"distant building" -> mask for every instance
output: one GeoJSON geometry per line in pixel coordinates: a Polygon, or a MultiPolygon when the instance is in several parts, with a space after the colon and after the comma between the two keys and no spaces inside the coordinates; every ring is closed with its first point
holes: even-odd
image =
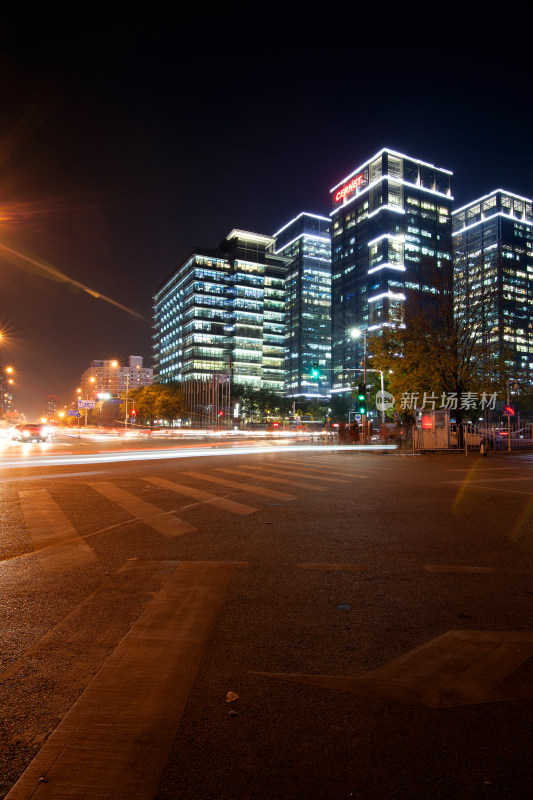
{"type": "Polygon", "coordinates": [[[157,291],[154,297],[154,359],[156,380],[163,383],[172,380],[186,381],[205,378],[216,373],[230,374],[235,382],[282,392],[284,388],[285,330],[284,293],[288,260],[274,253],[275,238],[234,228],[216,249],[197,248],[157,291]]]}
{"type": "Polygon", "coordinates": [[[391,150],[383,149],[350,173],[331,190],[332,250],[332,392],[347,391],[356,377],[363,357],[364,337],[352,340],[350,333],[354,328],[372,333],[396,322],[406,297],[406,290],[428,293],[435,291],[431,284],[431,276],[437,268],[451,269],[451,172],[391,150]]]}
{"type": "Polygon", "coordinates": [[[8,366],[0,369],[0,418],[9,416],[9,414],[13,412],[12,406],[13,402],[13,393],[12,386],[14,382],[13,373],[14,372],[13,367],[8,366]]]}
{"type": "Polygon", "coordinates": [[[47,397],[45,404],[45,416],[49,419],[55,418],[57,414],[61,409],[60,400],[57,396],[51,395],[47,397]]]}
{"type": "Polygon", "coordinates": [[[531,378],[533,374],[533,212],[531,200],[498,188],[486,196],[477,199],[454,211],[452,216],[454,268],[456,283],[456,302],[462,303],[471,302],[484,304],[482,322],[488,348],[498,357],[504,358],[513,377],[531,378]]]}
{"type": "Polygon", "coordinates": [[[121,366],[117,360],[94,360],[89,368],[82,375],[81,380],[82,398],[89,399],[95,398],[98,393],[107,393],[114,397],[119,397],[124,393],[153,383],[153,369],[143,367],[143,358],[139,356],[129,356],[127,366],[121,366]]]}
{"type": "Polygon", "coordinates": [[[285,391],[288,396],[303,396],[312,397],[329,395],[331,380],[331,222],[329,218],[303,212],[274,234],[276,241],[276,253],[291,259],[285,283],[285,314],[286,336],[285,391]],[[313,375],[317,366],[319,375],[313,375]]]}

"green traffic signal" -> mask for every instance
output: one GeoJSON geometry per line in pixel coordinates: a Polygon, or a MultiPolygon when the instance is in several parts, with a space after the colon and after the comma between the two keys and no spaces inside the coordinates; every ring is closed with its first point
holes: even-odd
{"type": "Polygon", "coordinates": [[[318,363],[314,363],[312,369],[312,377],[317,378],[320,376],[320,372],[318,363]]]}
{"type": "Polygon", "coordinates": [[[363,416],[367,414],[366,403],[366,387],[364,383],[363,384],[359,384],[358,389],[358,409],[359,413],[363,416]]]}

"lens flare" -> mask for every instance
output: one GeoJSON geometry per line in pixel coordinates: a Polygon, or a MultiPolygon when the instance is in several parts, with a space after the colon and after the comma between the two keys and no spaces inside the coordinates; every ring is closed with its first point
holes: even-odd
{"type": "Polygon", "coordinates": [[[0,242],[0,255],[16,266],[50,280],[67,284],[88,294],[95,299],[99,299],[118,308],[127,313],[141,320],[148,322],[146,318],[133,310],[106,296],[70,277],[54,266],[35,256],[21,251],[9,246],[6,243],[0,242]]]}

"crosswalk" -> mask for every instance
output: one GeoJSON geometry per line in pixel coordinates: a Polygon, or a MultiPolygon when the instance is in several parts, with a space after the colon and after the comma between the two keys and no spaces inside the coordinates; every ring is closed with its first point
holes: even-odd
{"type": "MultiPolygon", "coordinates": [[[[350,466],[339,469],[338,460],[334,459],[335,471],[327,460],[317,464],[316,459],[279,460],[259,464],[238,464],[234,467],[213,467],[205,471],[180,471],[179,480],[171,480],[151,473],[136,479],[133,485],[127,489],[110,480],[88,480],[83,483],[92,493],[103,498],[128,515],[124,522],[105,528],[100,533],[127,524],[143,523],[166,539],[201,532],[201,523],[194,520],[195,510],[203,506],[213,507],[223,513],[243,517],[259,513],[262,503],[251,504],[245,500],[247,495],[258,498],[265,504],[270,500],[289,502],[297,500],[304,490],[321,493],[342,488],[351,482],[355,474],[350,466]],[[166,510],[139,495],[151,488],[175,495],[195,501],[178,509],[166,510]]],[[[47,489],[19,491],[19,499],[32,547],[31,554],[35,555],[43,571],[48,573],[86,566],[98,560],[89,540],[100,531],[95,531],[85,538],[79,533],[47,489]]]]}

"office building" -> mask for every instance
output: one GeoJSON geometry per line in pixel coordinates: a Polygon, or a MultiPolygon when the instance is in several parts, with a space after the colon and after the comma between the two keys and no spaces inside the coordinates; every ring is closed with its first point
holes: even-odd
{"type": "Polygon", "coordinates": [[[60,399],[57,396],[51,395],[46,398],[44,414],[47,419],[55,419],[58,413],[61,409],[60,399]]]}
{"type": "Polygon", "coordinates": [[[451,172],[391,150],[385,148],[350,173],[331,190],[332,252],[332,392],[345,392],[359,375],[365,338],[352,339],[350,333],[354,329],[374,333],[388,325],[398,324],[407,292],[430,293],[435,291],[432,281],[438,269],[451,269],[451,172]]]}
{"type": "Polygon", "coordinates": [[[159,382],[208,378],[215,373],[230,375],[235,382],[248,385],[256,389],[264,388],[282,393],[284,386],[285,333],[284,291],[288,260],[274,253],[275,238],[234,228],[216,249],[197,248],[157,291],[154,297],[154,359],[156,376],[159,382]]]}
{"type": "Polygon", "coordinates": [[[467,303],[483,307],[479,317],[488,350],[492,357],[504,360],[511,376],[528,379],[533,375],[533,213],[531,200],[498,188],[485,196],[471,202],[452,213],[455,299],[464,308],[467,303]]]}
{"type": "Polygon", "coordinates": [[[82,374],[80,386],[82,390],[81,399],[95,399],[98,394],[108,394],[112,397],[119,397],[129,391],[151,385],[153,381],[153,368],[144,368],[142,356],[129,356],[127,365],[121,366],[118,360],[94,360],[89,368],[82,374]]]}
{"type": "Polygon", "coordinates": [[[291,259],[285,283],[286,356],[285,361],[285,393],[289,396],[323,397],[329,395],[331,380],[331,224],[329,218],[303,212],[274,234],[276,241],[276,253],[291,259]]]}

